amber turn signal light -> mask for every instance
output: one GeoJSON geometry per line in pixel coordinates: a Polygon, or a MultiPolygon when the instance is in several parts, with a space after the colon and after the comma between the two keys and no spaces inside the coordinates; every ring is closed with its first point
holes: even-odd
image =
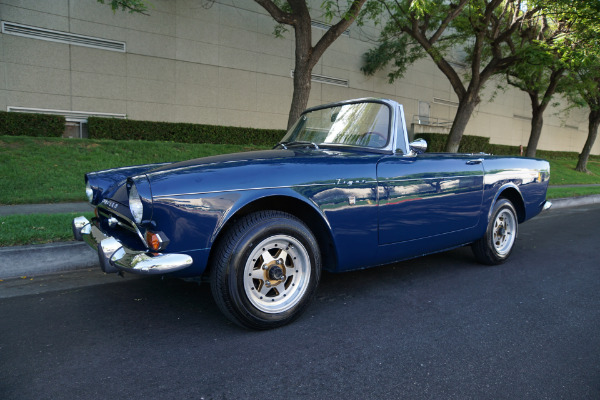
{"type": "Polygon", "coordinates": [[[147,245],[151,250],[156,251],[162,250],[168,245],[169,241],[166,237],[163,232],[158,232],[146,231],[145,237],[147,245]]]}
{"type": "Polygon", "coordinates": [[[161,241],[159,235],[155,233],[149,231],[147,232],[146,233],[146,241],[150,249],[157,251],[160,249],[161,245],[161,241]]]}

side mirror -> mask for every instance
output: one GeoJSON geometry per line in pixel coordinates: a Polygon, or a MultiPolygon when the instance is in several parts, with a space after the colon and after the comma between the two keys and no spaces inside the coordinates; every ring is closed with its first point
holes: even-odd
{"type": "Polygon", "coordinates": [[[421,154],[427,151],[427,144],[426,140],[422,139],[416,139],[409,144],[409,149],[415,154],[421,154]]]}

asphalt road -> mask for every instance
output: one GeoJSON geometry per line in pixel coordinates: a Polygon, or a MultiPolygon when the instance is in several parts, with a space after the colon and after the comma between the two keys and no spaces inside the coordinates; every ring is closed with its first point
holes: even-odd
{"type": "Polygon", "coordinates": [[[468,247],[386,267],[338,275],[325,274],[315,301],[304,316],[290,326],[267,332],[246,331],[231,324],[221,316],[211,298],[209,286],[169,279],[105,276],[94,270],[45,277],[0,282],[0,399],[152,399],[298,399],[599,399],[600,391],[600,206],[554,210],[522,225],[517,246],[509,262],[496,268],[476,265],[468,247]]]}

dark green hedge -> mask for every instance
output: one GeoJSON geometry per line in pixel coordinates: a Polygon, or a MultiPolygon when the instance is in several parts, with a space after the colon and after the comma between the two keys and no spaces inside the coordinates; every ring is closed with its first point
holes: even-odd
{"type": "MultiPolygon", "coordinates": [[[[490,148],[489,138],[485,137],[463,135],[459,149],[459,153],[471,153],[488,152],[489,146],[490,148]]],[[[446,142],[448,135],[436,133],[421,133],[415,134],[415,138],[422,138],[426,140],[428,144],[428,148],[427,152],[444,152],[446,142]]]]}
{"type": "Polygon", "coordinates": [[[264,146],[273,146],[285,135],[285,130],[259,129],[208,125],[185,123],[173,123],[90,117],[88,121],[88,130],[90,139],[135,140],[160,141],[168,141],[190,143],[205,143],[242,145],[249,144],[264,146]]]}
{"type": "MultiPolygon", "coordinates": [[[[489,143],[489,138],[476,136],[464,135],[461,141],[459,148],[459,153],[476,153],[483,152],[496,155],[505,155],[520,156],[520,146],[514,146],[494,144],[489,143]]],[[[426,140],[428,144],[428,148],[427,152],[444,152],[446,140],[449,135],[436,133],[420,133],[415,135],[415,138],[422,138],[426,140]]],[[[580,153],[574,152],[564,152],[558,151],[536,150],[536,158],[547,159],[578,159],[580,153]]],[[[589,160],[600,161],[600,156],[596,155],[591,155],[589,160]]],[[[523,151],[523,155],[527,154],[525,145],[523,151]]]]}
{"type": "Polygon", "coordinates": [[[57,137],[61,137],[65,131],[65,116],[11,112],[0,111],[0,135],[13,136],[57,137]]]}

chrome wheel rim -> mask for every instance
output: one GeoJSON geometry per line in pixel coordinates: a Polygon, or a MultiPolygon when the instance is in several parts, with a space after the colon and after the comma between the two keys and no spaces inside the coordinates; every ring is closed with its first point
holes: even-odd
{"type": "Polygon", "coordinates": [[[259,310],[268,313],[279,313],[287,311],[296,305],[303,297],[309,285],[311,272],[311,263],[309,255],[305,247],[296,238],[286,235],[277,235],[266,238],[255,247],[248,258],[244,270],[244,289],[247,297],[253,306],[259,310]]]}
{"type": "Polygon", "coordinates": [[[504,209],[496,217],[493,228],[493,235],[492,239],[495,250],[499,256],[506,256],[510,251],[515,241],[516,231],[516,220],[514,214],[508,210],[504,209]]]}

